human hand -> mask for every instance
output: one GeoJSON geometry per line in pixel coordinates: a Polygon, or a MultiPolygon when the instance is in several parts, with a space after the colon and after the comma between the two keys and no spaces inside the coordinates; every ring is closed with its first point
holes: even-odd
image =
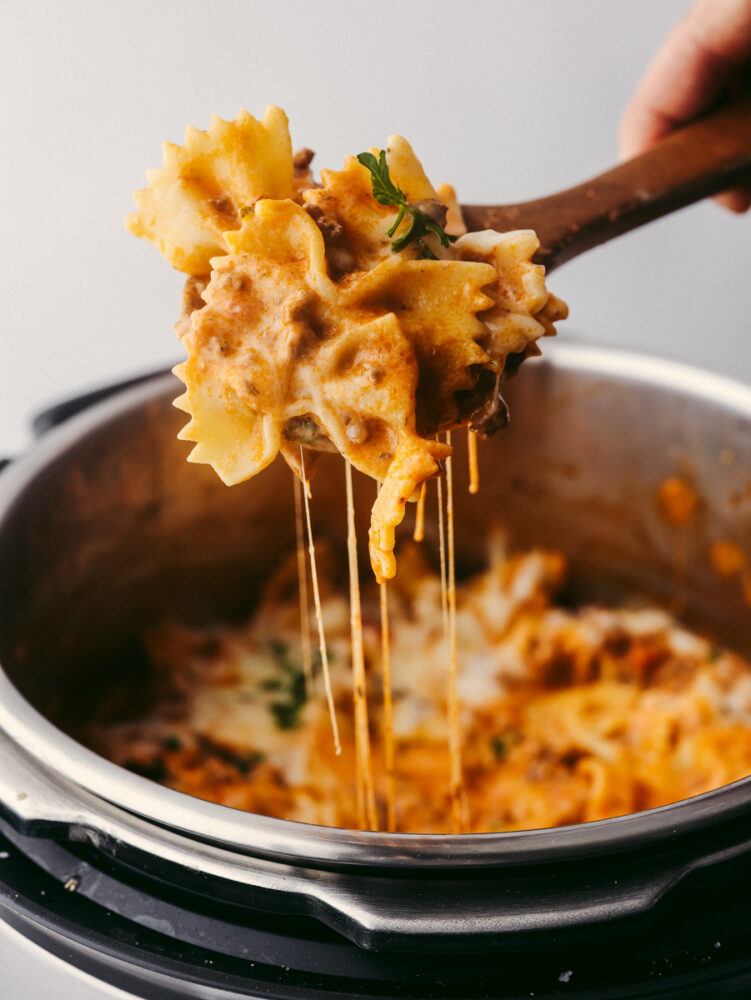
{"type": "MultiPolygon", "coordinates": [[[[702,113],[724,92],[732,94],[747,87],[751,76],[751,0],[698,0],[669,34],[641,80],[625,112],[620,125],[619,140],[621,154],[625,159],[637,155],[680,125],[702,113]]],[[[718,201],[731,211],[744,213],[751,205],[751,185],[725,192],[717,197],[718,201]]]]}

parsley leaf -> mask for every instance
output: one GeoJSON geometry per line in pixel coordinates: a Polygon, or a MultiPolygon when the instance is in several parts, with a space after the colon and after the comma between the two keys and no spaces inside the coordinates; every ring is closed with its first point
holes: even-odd
{"type": "Polygon", "coordinates": [[[502,732],[492,737],[490,741],[490,745],[494,755],[499,760],[504,759],[508,752],[522,740],[522,734],[517,730],[513,728],[507,728],[502,732]]]}
{"type": "Polygon", "coordinates": [[[278,697],[268,705],[277,727],[283,730],[294,729],[299,725],[302,710],[307,702],[306,680],[303,672],[290,657],[287,643],[277,640],[272,640],[270,647],[271,652],[280,669],[279,677],[265,679],[260,683],[261,690],[277,693],[278,697]]]}
{"type": "Polygon", "coordinates": [[[373,196],[381,205],[393,205],[397,204],[406,205],[406,197],[399,187],[392,181],[387,163],[385,150],[380,150],[377,158],[370,152],[362,153],[357,156],[358,161],[370,171],[371,175],[373,196]]]}
{"type": "Polygon", "coordinates": [[[373,197],[382,205],[394,205],[400,207],[395,222],[388,231],[388,236],[393,237],[406,214],[410,217],[409,227],[402,235],[392,241],[392,252],[399,252],[412,242],[417,242],[423,257],[438,259],[436,255],[424,241],[424,237],[432,234],[437,236],[442,246],[447,247],[458,237],[447,234],[441,225],[429,214],[418,207],[407,202],[405,194],[391,179],[387,163],[385,150],[380,150],[377,157],[369,152],[358,154],[357,160],[370,171],[373,197]]]}
{"type": "MultiPolygon", "coordinates": [[[[392,242],[392,251],[397,252],[413,241],[418,241],[423,251],[423,255],[433,259],[439,259],[423,241],[423,237],[431,233],[438,237],[442,246],[448,247],[455,237],[450,237],[432,217],[424,212],[412,210],[407,205],[407,209],[412,216],[410,227],[402,236],[392,242]]],[[[391,229],[388,235],[393,235],[391,229]]]]}

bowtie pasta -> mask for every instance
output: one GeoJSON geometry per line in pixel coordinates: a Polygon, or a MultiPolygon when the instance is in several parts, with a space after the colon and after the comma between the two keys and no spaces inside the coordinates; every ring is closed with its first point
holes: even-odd
{"type": "Polygon", "coordinates": [[[545,290],[544,268],[531,262],[539,244],[533,231],[466,233],[452,188],[434,189],[407,141],[397,135],[389,138],[385,155],[391,180],[410,204],[443,223],[453,243],[430,234],[395,251],[391,243],[410,227],[406,216],[392,232],[400,209],[375,199],[369,169],[352,156],[340,171],[322,170],[320,184],[312,179],[310,150],[293,154],[285,113],[271,105],[259,122],[243,110],[232,123],[213,117],[208,132],[188,128],[184,146],[164,145],[164,167],[148,172],[148,188],[135,194],[138,211],[126,219],[129,230],[153,243],[173,266],[188,275],[178,332],[189,356],[175,371],[187,387],[175,404],[191,417],[180,436],[195,444],[189,460],[210,464],[228,485],[259,474],[280,452],[298,476],[303,474],[301,446],[306,446],[305,471],[312,469],[317,449],[333,448],[382,486],[371,515],[370,558],[379,582],[395,575],[394,532],[423,482],[435,475],[451,447],[437,438],[438,432],[468,422],[486,434],[504,422],[500,386],[507,358],[537,353],[536,340],[555,332],[553,323],[567,314],[565,305],[545,290]]]}
{"type": "MultiPolygon", "coordinates": [[[[751,773],[751,678],[747,661],[680,627],[673,617],[653,606],[564,608],[555,596],[565,584],[565,559],[556,552],[534,549],[513,555],[497,549],[487,570],[458,586],[458,636],[463,666],[460,683],[465,778],[471,819],[467,832],[531,829],[590,821],[663,805],[735,781],[751,773]]],[[[332,659],[332,678],[345,753],[334,754],[324,699],[303,684],[294,556],[269,580],[257,610],[248,624],[194,629],[167,623],[149,636],[148,647],[156,678],[154,700],[120,723],[111,723],[114,692],[108,691],[104,716],[81,734],[85,742],[115,762],[186,793],[237,808],[303,822],[342,827],[357,827],[354,779],[355,762],[347,594],[324,576],[324,607],[332,659]]],[[[447,767],[445,686],[441,669],[445,639],[438,610],[440,583],[415,546],[400,551],[400,573],[390,590],[391,660],[399,679],[393,695],[397,830],[415,833],[450,833],[451,808],[444,775],[447,767]]],[[[384,745],[387,729],[379,691],[383,661],[378,624],[378,594],[372,584],[364,589],[364,627],[376,787],[382,817],[387,797],[384,745]]]]}

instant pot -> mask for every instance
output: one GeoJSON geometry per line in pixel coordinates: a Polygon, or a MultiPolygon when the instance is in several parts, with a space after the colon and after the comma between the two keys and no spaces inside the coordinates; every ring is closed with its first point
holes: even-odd
{"type": "MultiPolygon", "coordinates": [[[[751,996],[751,779],[658,809],[572,827],[501,834],[417,836],[321,828],[243,813],[169,790],[98,757],[71,736],[113,677],[131,684],[136,697],[146,675],[138,636],[166,616],[196,622],[247,616],[264,577],[294,543],[293,489],[289,470],[279,461],[250,483],[227,489],[207,467],[186,464],[187,445],[174,437],[186,418],[170,406],[179,384],[163,374],[53,411],[35,448],[0,472],[0,783],[0,940],[26,942],[6,949],[6,980],[28,983],[23,1000],[49,996],[38,970],[51,967],[71,997],[254,998],[718,998],[751,996]]],[[[459,482],[455,491],[458,566],[466,572],[481,566],[489,527],[502,520],[518,545],[544,544],[566,552],[572,569],[568,601],[611,600],[636,589],[675,609],[682,621],[751,656],[751,615],[737,580],[716,577],[707,548],[721,539],[751,551],[751,471],[745,459],[751,435],[751,388],[677,363],[571,343],[551,345],[507,385],[513,424],[480,447],[481,492],[472,498],[459,482]],[[665,523],[655,499],[661,481],[673,474],[687,478],[702,501],[689,527],[665,523]]],[[[336,456],[323,456],[313,482],[314,532],[343,545],[344,471],[336,456]]],[[[362,480],[359,536],[365,540],[373,484],[362,480]]],[[[459,433],[456,475],[465,466],[459,433]]]]}

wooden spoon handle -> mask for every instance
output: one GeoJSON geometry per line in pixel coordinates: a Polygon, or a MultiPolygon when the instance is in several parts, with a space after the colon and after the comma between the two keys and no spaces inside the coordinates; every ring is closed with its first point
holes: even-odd
{"type": "Polygon", "coordinates": [[[591,248],[664,215],[744,181],[751,181],[751,96],[723,106],[673,133],[642,154],[580,185],[544,198],[515,205],[487,206],[462,206],[469,231],[491,228],[501,231],[530,228],[536,230],[541,244],[536,259],[549,270],[591,248]]]}

